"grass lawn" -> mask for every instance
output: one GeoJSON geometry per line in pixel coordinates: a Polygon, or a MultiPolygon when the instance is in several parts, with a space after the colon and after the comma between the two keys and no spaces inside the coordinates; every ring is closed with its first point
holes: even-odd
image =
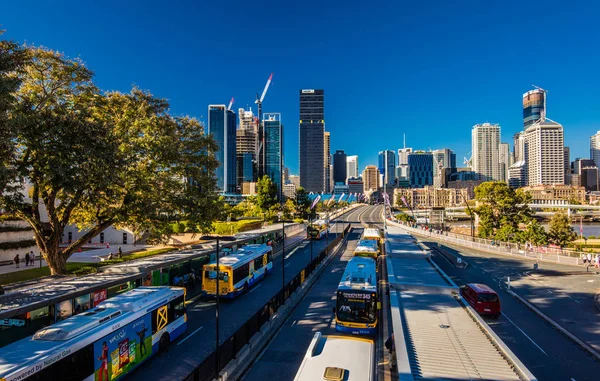
{"type": "MultiPolygon", "coordinates": [[[[143,251],[129,255],[124,255],[122,258],[96,263],[67,262],[67,270],[69,275],[79,276],[98,272],[97,271],[98,267],[125,262],[146,257],[162,254],[175,250],[174,248],[165,248],[161,249],[143,251]]],[[[48,267],[35,267],[28,269],[4,274],[0,274],[0,285],[8,284],[35,279],[50,275],[50,271],[48,267]]]]}

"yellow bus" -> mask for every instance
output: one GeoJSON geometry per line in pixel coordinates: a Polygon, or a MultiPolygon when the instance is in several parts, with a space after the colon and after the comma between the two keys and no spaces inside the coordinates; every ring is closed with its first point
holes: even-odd
{"type": "Polygon", "coordinates": [[[320,239],[324,237],[328,234],[329,230],[329,225],[328,221],[324,220],[317,220],[308,226],[307,231],[307,239],[320,239]]]}
{"type": "MultiPolygon", "coordinates": [[[[252,244],[247,245],[228,255],[219,258],[219,297],[229,298],[233,298],[241,293],[245,292],[256,283],[267,275],[272,271],[272,247],[265,244],[252,244]]],[[[203,266],[202,289],[207,295],[216,296],[217,273],[215,261],[203,266]]]]}
{"type": "Polygon", "coordinates": [[[367,240],[361,239],[354,250],[354,257],[367,257],[375,259],[379,256],[380,252],[379,245],[377,241],[371,239],[367,240]]]}
{"type": "Polygon", "coordinates": [[[375,228],[366,228],[363,232],[361,239],[364,240],[374,240],[378,242],[380,252],[383,252],[384,238],[380,230],[375,228]]]}

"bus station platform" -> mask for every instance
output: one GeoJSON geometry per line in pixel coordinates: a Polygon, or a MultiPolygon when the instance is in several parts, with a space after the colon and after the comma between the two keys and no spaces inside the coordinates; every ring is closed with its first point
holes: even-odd
{"type": "Polygon", "coordinates": [[[426,247],[418,245],[413,237],[399,227],[388,226],[386,241],[388,279],[390,286],[390,305],[398,368],[398,379],[403,381],[422,380],[532,380],[536,379],[502,341],[494,333],[472,308],[462,300],[457,287],[428,259],[430,255],[426,247]]]}

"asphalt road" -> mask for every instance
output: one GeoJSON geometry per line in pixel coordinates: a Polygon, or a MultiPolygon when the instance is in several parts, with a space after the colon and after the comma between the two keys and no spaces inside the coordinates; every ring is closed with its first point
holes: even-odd
{"type": "MultiPolygon", "coordinates": [[[[187,305],[188,325],[186,332],[170,346],[166,353],[156,355],[129,376],[133,380],[180,380],[189,375],[193,370],[197,366],[215,350],[216,333],[215,302],[197,300],[187,305]]],[[[219,336],[221,344],[236,331],[282,288],[282,256],[278,255],[274,260],[273,273],[250,289],[247,294],[243,294],[232,300],[222,300],[220,304],[219,336]]],[[[296,248],[285,251],[285,282],[289,281],[298,274],[310,262],[311,244],[314,256],[326,247],[326,239],[311,241],[302,239],[301,243],[296,248]]],[[[335,227],[332,221],[331,241],[341,233],[345,220],[352,222],[361,212],[362,207],[350,211],[337,219],[335,227]]]]}
{"type": "MultiPolygon", "coordinates": [[[[460,256],[470,264],[466,269],[459,269],[452,266],[448,260],[434,251],[432,258],[453,280],[459,286],[468,283],[484,283],[491,287],[499,294],[502,307],[502,315],[497,319],[486,319],[489,325],[500,337],[531,372],[540,380],[564,380],[569,381],[596,380],[600,379],[600,364],[594,358],[532,311],[510,295],[505,290],[501,274],[508,273],[515,274],[525,265],[512,258],[495,258],[475,260],[467,255],[463,256],[455,250],[447,249],[451,254],[460,256]]],[[[429,245],[436,246],[435,242],[429,245]]],[[[422,240],[427,244],[427,239],[422,240]]],[[[599,326],[596,322],[595,329],[599,326]]]]}

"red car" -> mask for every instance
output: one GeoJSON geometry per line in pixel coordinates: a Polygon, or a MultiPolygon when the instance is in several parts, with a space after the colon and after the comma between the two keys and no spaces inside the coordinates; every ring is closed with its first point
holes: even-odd
{"type": "Polygon", "coordinates": [[[496,292],[488,286],[484,284],[475,284],[473,283],[465,285],[460,288],[460,292],[464,299],[481,315],[487,315],[495,317],[499,316],[501,312],[501,307],[499,298],[496,292]]]}

